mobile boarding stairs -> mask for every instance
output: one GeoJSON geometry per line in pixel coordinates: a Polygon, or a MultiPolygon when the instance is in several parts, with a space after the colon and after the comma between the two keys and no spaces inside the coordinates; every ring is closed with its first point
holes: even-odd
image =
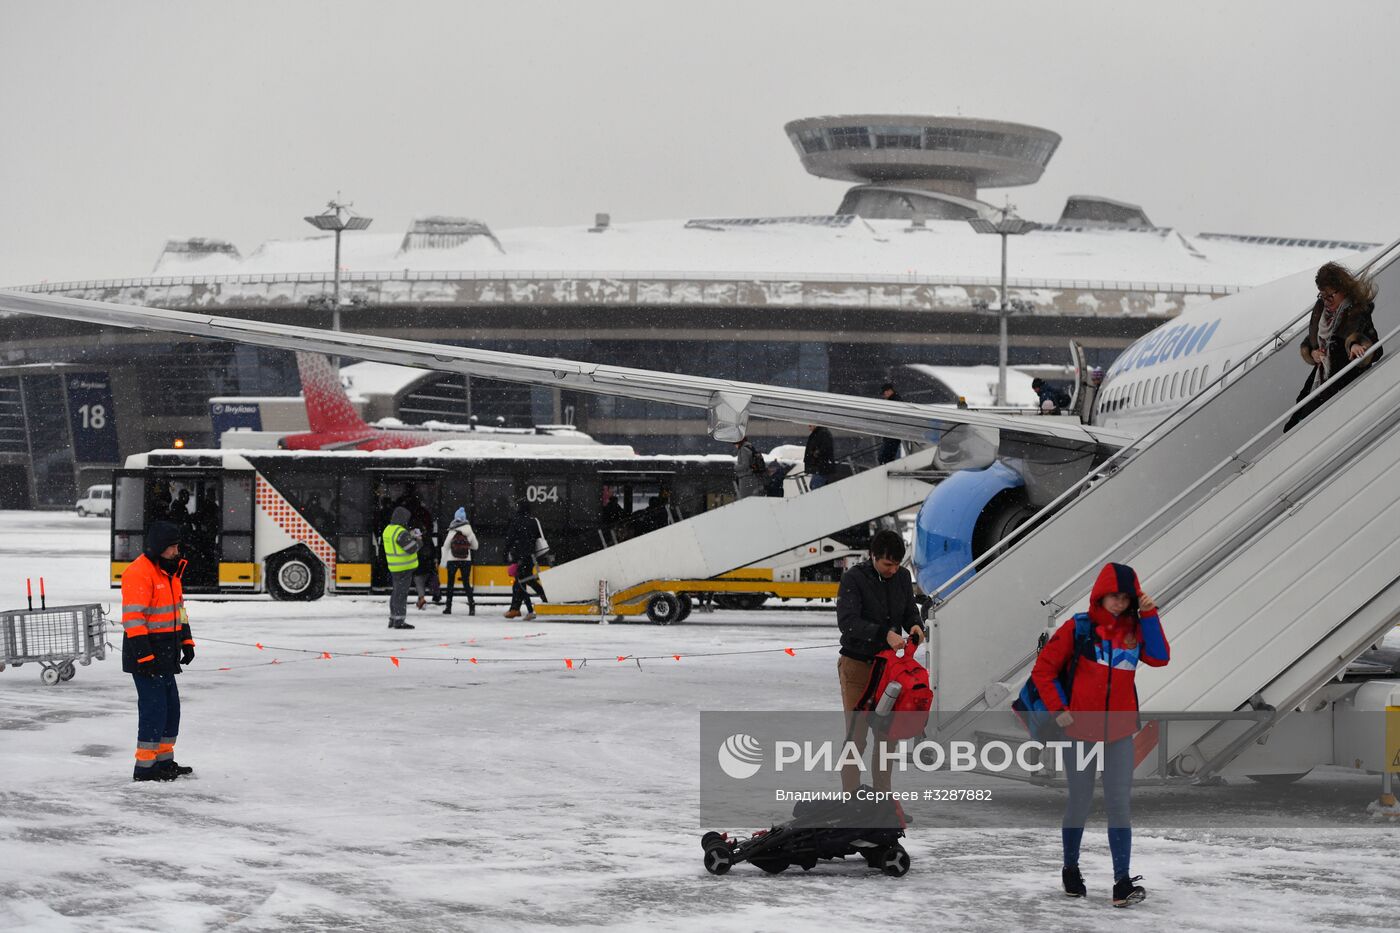
{"type": "MultiPolygon", "coordinates": [[[[640,612],[656,600],[674,599],[676,594],[694,592],[767,592],[776,584],[770,579],[746,579],[742,569],[784,552],[801,548],[848,528],[918,505],[946,473],[937,467],[938,448],[930,447],[882,466],[873,468],[800,495],[780,497],[753,496],[725,505],[542,571],[540,580],[551,600],[535,607],[540,614],[607,616],[640,612]]],[[[831,584],[788,583],[782,593],[797,597],[830,595],[831,584]]]]}
{"type": "MultiPolygon", "coordinates": [[[[1305,312],[1141,439],[1115,456],[1022,529],[1024,533],[936,592],[929,625],[939,738],[1025,739],[982,730],[978,713],[1007,709],[1031,670],[1037,636],[1086,606],[1093,581],[1105,561],[1130,564],[1160,607],[1172,657],[1167,668],[1140,668],[1137,682],[1144,719],[1161,719],[1138,735],[1139,780],[1204,784],[1234,774],[1295,779],[1317,765],[1336,764],[1384,774],[1386,796],[1390,771],[1400,771],[1396,748],[1386,748],[1383,721],[1400,715],[1400,679],[1344,680],[1349,664],[1400,622],[1400,390],[1400,244],[1391,244],[1366,269],[1379,287],[1374,322],[1387,351],[1383,359],[1285,435],[1283,429],[1306,371],[1295,348],[1309,318],[1305,312]]],[[[1282,302],[1312,291],[1302,276],[1274,285],[1282,302]]]]}

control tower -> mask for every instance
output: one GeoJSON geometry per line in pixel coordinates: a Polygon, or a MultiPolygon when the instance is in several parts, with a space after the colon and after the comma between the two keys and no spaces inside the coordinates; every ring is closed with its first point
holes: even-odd
{"type": "Polygon", "coordinates": [[[1029,125],[971,118],[895,115],[848,115],[798,119],[784,126],[806,170],[817,176],[859,183],[848,191],[836,213],[895,219],[928,218],[964,219],[975,215],[986,205],[978,199],[979,188],[1027,185],[1036,182],[1062,139],[1056,132],[1029,125]]]}

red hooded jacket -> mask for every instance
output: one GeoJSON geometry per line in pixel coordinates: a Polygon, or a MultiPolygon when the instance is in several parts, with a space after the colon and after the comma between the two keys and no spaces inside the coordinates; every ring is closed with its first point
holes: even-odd
{"type": "Polygon", "coordinates": [[[1125,565],[1110,563],[1103,567],[1091,592],[1089,614],[1094,635],[1093,658],[1082,652],[1077,657],[1071,697],[1064,698],[1056,677],[1076,653],[1073,617],[1058,629],[1038,655],[1031,676],[1047,709],[1054,714],[1068,708],[1075,721],[1064,730],[1072,738],[1087,741],[1113,741],[1134,734],[1139,727],[1135,672],[1139,661],[1150,666],[1165,666],[1169,660],[1169,649],[1157,611],[1139,612],[1139,600],[1142,594],[1135,571],[1125,565]],[[1130,606],[1121,616],[1113,616],[1100,604],[1104,596],[1118,592],[1131,594],[1130,606]]]}

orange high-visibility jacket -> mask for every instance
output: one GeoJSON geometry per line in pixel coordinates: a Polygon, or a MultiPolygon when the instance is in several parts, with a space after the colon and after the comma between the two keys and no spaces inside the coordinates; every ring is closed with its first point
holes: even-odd
{"type": "Polygon", "coordinates": [[[144,554],[126,568],[122,576],[123,670],[129,673],[154,674],[178,673],[182,646],[194,644],[184,607],[180,574],[171,575],[160,568],[144,554]]]}

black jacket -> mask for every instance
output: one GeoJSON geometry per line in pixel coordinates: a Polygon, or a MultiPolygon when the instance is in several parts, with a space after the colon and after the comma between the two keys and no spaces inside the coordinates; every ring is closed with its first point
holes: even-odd
{"type": "Polygon", "coordinates": [[[517,512],[512,518],[507,530],[505,544],[508,557],[515,562],[533,566],[535,559],[535,545],[540,529],[534,517],[527,512],[517,512]]]}
{"type": "Polygon", "coordinates": [[[842,575],[837,598],[837,618],[841,634],[839,654],[863,661],[871,661],[878,652],[888,647],[886,636],[891,631],[907,633],[922,622],[915,602],[911,574],[902,566],[888,581],[883,578],[868,560],[848,570],[842,575]]]}
{"type": "Polygon", "coordinates": [[[831,431],[824,427],[817,427],[808,434],[804,454],[804,469],[808,475],[828,474],[834,465],[834,440],[831,431]]]}

